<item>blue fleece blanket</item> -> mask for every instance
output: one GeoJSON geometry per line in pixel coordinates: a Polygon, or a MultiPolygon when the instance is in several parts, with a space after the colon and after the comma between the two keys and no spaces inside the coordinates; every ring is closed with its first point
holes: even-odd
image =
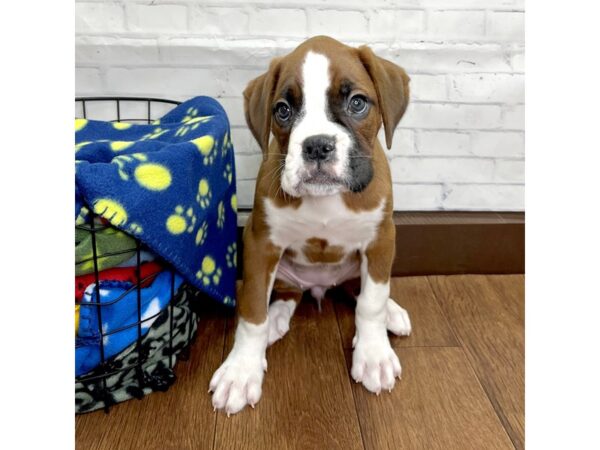
{"type": "MultiPolygon", "coordinates": [[[[137,289],[132,289],[133,283],[118,281],[100,281],[99,288],[100,299],[97,298],[94,284],[89,286],[84,295],[80,307],[79,324],[76,340],[76,376],[84,374],[96,367],[101,362],[99,325],[98,320],[98,310],[96,305],[85,305],[90,302],[101,303],[101,310],[104,356],[106,360],[117,354],[136,341],[138,316],[137,307],[137,289]]],[[[140,303],[141,335],[145,336],[157,316],[168,304],[171,298],[171,274],[168,270],[160,273],[149,287],[141,289],[140,303]]],[[[175,274],[174,283],[175,292],[181,286],[182,278],[175,274]]]]}
{"type": "Polygon", "coordinates": [[[225,304],[235,304],[237,205],[233,148],[226,113],[217,101],[208,97],[196,97],[180,105],[151,125],[96,121],[81,119],[75,120],[76,184],[76,223],[83,223],[90,210],[105,218],[114,226],[138,238],[157,254],[173,265],[189,282],[210,296],[225,304]]]}

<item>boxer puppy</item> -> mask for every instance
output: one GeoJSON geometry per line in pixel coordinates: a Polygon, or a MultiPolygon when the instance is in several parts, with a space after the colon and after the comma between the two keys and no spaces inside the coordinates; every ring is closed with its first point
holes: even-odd
{"type": "Polygon", "coordinates": [[[406,336],[412,331],[409,316],[390,296],[390,277],[395,248],[391,175],[386,157],[376,135],[383,123],[387,148],[391,147],[393,133],[407,107],[409,96],[409,78],[402,68],[377,56],[367,46],[352,48],[328,37],[320,36],[309,39],[286,56],[273,59],[266,73],[251,81],[244,92],[245,120],[265,155],[257,179],[253,211],[244,229],[243,284],[238,301],[238,321],[233,349],[209,382],[214,407],[233,414],[259,401],[264,372],[267,367],[266,348],[288,332],[290,320],[303,292],[309,289],[318,302],[328,288],[360,277],[360,293],[357,297],[351,376],[377,395],[382,389],[391,390],[401,373],[400,361],[389,343],[387,331],[406,336]]]}

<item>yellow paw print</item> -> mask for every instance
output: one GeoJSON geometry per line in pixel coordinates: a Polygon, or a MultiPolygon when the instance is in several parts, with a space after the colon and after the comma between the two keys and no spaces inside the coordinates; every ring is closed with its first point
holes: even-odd
{"type": "Polygon", "coordinates": [[[226,260],[227,265],[230,269],[237,266],[237,244],[238,243],[234,242],[232,244],[227,247],[226,260]]]}
{"type": "Polygon", "coordinates": [[[182,120],[182,126],[177,129],[175,136],[183,136],[190,131],[195,129],[202,123],[207,122],[211,120],[212,116],[201,116],[197,117],[198,111],[196,108],[190,107],[186,112],[186,116],[182,120]]]}
{"type": "Polygon", "coordinates": [[[93,142],[89,141],[86,141],[84,142],[80,142],[80,143],[75,145],[75,151],[76,153],[83,147],[93,142]]]}
{"type": "Polygon", "coordinates": [[[78,118],[80,119],[75,119],[75,130],[76,132],[81,130],[82,129],[87,125],[88,121],[89,120],[78,118]]]}
{"type": "Polygon", "coordinates": [[[236,211],[237,213],[237,196],[234,192],[234,194],[232,194],[230,202],[231,207],[235,213],[236,211]]]}
{"type": "Polygon", "coordinates": [[[140,140],[145,140],[156,139],[168,131],[169,130],[164,130],[159,127],[156,127],[152,132],[147,134],[143,136],[140,140]]]}
{"type": "Polygon", "coordinates": [[[202,208],[206,208],[209,206],[212,195],[208,181],[205,179],[201,179],[199,183],[198,192],[196,198],[197,201],[202,208]]]}
{"type": "Polygon", "coordinates": [[[225,157],[230,149],[232,148],[231,138],[229,133],[227,133],[224,137],[223,143],[221,149],[222,156],[225,157]]]}
{"type": "Polygon", "coordinates": [[[195,226],[197,219],[191,206],[186,211],[182,205],[177,205],[173,214],[168,217],[166,223],[166,227],[169,232],[174,235],[178,235],[186,232],[191,233],[195,226]]]}
{"type": "Polygon", "coordinates": [[[93,204],[93,212],[103,217],[109,221],[113,225],[118,227],[124,225],[128,219],[128,214],[124,207],[118,202],[114,200],[105,198],[101,198],[96,200],[93,204]]]}
{"type": "Polygon", "coordinates": [[[217,227],[219,228],[223,228],[225,219],[225,208],[223,203],[221,200],[218,205],[218,210],[217,227]]]}
{"type": "Polygon", "coordinates": [[[220,281],[222,274],[221,268],[217,268],[214,259],[210,256],[205,256],[202,262],[201,269],[197,272],[196,277],[201,280],[204,286],[208,286],[211,284],[218,285],[220,281]]]}
{"type": "Polygon", "coordinates": [[[115,157],[111,162],[118,166],[118,173],[121,179],[125,181],[129,180],[129,170],[127,170],[128,166],[132,163],[136,161],[143,162],[147,161],[147,156],[142,153],[136,153],[129,155],[123,155],[115,157]]]}
{"type": "Polygon", "coordinates": [[[143,233],[143,229],[142,226],[136,223],[131,223],[128,228],[129,233],[136,235],[142,234],[143,233]]]}
{"type": "Polygon", "coordinates": [[[229,296],[225,296],[223,300],[224,305],[232,305],[234,302],[233,298],[229,296]]]}
{"type": "Polygon", "coordinates": [[[217,150],[216,151],[217,145],[214,138],[210,135],[206,135],[195,139],[191,141],[198,149],[203,157],[203,161],[204,165],[208,165],[212,164],[216,156],[217,150]]]}
{"type": "Polygon", "coordinates": [[[208,222],[204,221],[201,226],[200,226],[196,235],[195,242],[197,246],[199,246],[203,245],[207,237],[208,222]]]}
{"type": "Polygon", "coordinates": [[[232,167],[231,164],[227,163],[224,170],[223,175],[223,176],[228,182],[228,184],[231,184],[233,175],[232,171],[232,167]]]}

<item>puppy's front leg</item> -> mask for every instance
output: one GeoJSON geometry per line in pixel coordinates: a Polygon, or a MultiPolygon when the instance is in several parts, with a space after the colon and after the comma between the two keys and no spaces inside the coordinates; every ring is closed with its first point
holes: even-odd
{"type": "Polygon", "coordinates": [[[401,368],[399,360],[391,346],[387,334],[387,307],[390,291],[390,277],[394,251],[395,229],[391,217],[384,219],[376,239],[362,252],[361,273],[361,291],[358,297],[355,316],[356,332],[353,342],[354,351],[351,374],[355,381],[360,382],[370,391],[379,394],[382,389],[391,390],[394,386],[396,377],[401,377],[401,368]]]}
{"type": "Polygon", "coordinates": [[[264,372],[267,368],[266,353],[269,332],[267,310],[269,298],[281,252],[281,250],[260,236],[247,226],[244,232],[244,282],[238,300],[238,320],[234,345],[227,358],[213,376],[208,387],[213,393],[212,402],[215,409],[223,409],[229,414],[237,413],[248,404],[254,407],[261,397],[264,372]]]}

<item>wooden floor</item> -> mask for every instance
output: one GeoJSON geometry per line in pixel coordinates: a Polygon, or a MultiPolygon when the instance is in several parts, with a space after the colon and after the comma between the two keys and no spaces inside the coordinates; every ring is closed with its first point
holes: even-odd
{"type": "Polygon", "coordinates": [[[524,445],[524,277],[520,275],[463,275],[395,278],[392,284],[392,296],[410,312],[414,333],[408,338],[391,337],[391,341],[399,356],[403,368],[402,377],[392,392],[374,396],[350,378],[351,342],[354,330],[352,302],[339,296],[323,303],[323,312],[319,314],[314,303],[305,300],[299,307],[287,336],[268,350],[269,369],[264,381],[262,398],[254,410],[248,408],[233,417],[214,412],[207,392],[209,379],[232,345],[234,319],[222,309],[207,309],[189,361],[179,363],[176,369],[178,381],[167,393],[155,393],[140,401],[134,400],[115,406],[108,415],[98,412],[76,417],[76,441],[78,449],[363,449],[522,449],[524,445]]]}

